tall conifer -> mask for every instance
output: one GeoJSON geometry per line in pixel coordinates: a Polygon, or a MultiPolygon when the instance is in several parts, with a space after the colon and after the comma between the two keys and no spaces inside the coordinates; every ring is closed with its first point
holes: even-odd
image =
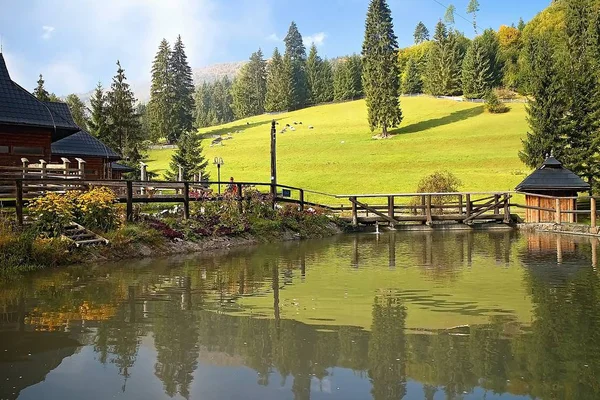
{"type": "Polygon", "coordinates": [[[102,141],[107,140],[108,132],[107,107],[106,104],[106,95],[103,90],[102,84],[99,81],[90,100],[90,118],[88,122],[88,126],[91,134],[102,141]]]}
{"type": "Polygon", "coordinates": [[[288,108],[288,95],[287,91],[289,88],[289,76],[285,68],[284,62],[278,49],[275,48],[268,67],[267,82],[266,105],[265,103],[266,111],[275,112],[286,111],[288,108]]]}
{"type": "Polygon", "coordinates": [[[170,58],[169,69],[172,77],[174,102],[173,107],[174,120],[173,127],[169,132],[168,138],[169,142],[173,142],[177,140],[182,133],[192,131],[194,119],[194,98],[193,100],[194,88],[192,70],[188,63],[184,45],[180,34],[176,39],[170,58]]]}
{"type": "Polygon", "coordinates": [[[306,72],[306,50],[300,33],[295,22],[292,20],[287,34],[284,40],[286,47],[285,56],[284,60],[291,76],[292,87],[288,94],[289,96],[288,102],[291,109],[298,109],[307,105],[309,98],[308,86],[306,72]]]}
{"type": "Polygon", "coordinates": [[[462,77],[463,93],[466,98],[475,99],[479,99],[483,98],[487,91],[491,89],[493,81],[493,75],[491,71],[489,60],[483,46],[481,36],[473,40],[467,51],[462,67],[462,77]]]}
{"type": "Polygon", "coordinates": [[[37,82],[37,87],[34,89],[33,94],[35,97],[42,101],[50,101],[50,96],[48,92],[45,88],[45,82],[41,73],[37,82]]]}
{"type": "Polygon", "coordinates": [[[168,138],[172,139],[175,135],[171,133],[174,128],[176,116],[174,110],[175,96],[171,65],[171,49],[169,44],[165,38],[160,43],[158,51],[153,62],[150,95],[150,100],[148,105],[149,119],[151,136],[155,142],[162,138],[168,138]]]}

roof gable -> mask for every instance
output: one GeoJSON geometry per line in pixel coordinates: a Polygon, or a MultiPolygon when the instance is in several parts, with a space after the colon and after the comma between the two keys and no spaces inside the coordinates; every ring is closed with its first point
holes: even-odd
{"type": "Polygon", "coordinates": [[[53,143],[51,149],[53,155],[85,157],[99,157],[112,160],[118,160],[122,157],[109,147],[86,131],[82,130],[65,138],[53,143]]]}
{"type": "Polygon", "coordinates": [[[577,175],[571,171],[563,167],[561,163],[552,156],[549,156],[541,166],[521,182],[515,189],[519,191],[541,191],[562,190],[585,191],[590,190],[590,185],[577,175]]]}
{"type": "Polygon", "coordinates": [[[53,141],[58,140],[80,130],[73,120],[67,105],[64,103],[45,103],[39,100],[26,90],[11,80],[2,54],[0,52],[0,124],[37,127],[51,129],[53,141]]]}

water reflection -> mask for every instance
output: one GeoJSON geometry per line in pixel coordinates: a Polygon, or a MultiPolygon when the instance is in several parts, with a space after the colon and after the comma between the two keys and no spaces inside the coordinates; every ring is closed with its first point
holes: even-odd
{"type": "Polygon", "coordinates": [[[600,280],[596,271],[596,239],[542,235],[518,235],[513,232],[463,233],[436,234],[426,233],[346,236],[315,242],[290,243],[188,258],[184,260],[155,260],[138,265],[86,267],[58,270],[4,285],[0,291],[0,398],[171,398],[342,399],[361,398],[388,399],[490,398],[503,393],[505,398],[600,399],[600,280]]]}

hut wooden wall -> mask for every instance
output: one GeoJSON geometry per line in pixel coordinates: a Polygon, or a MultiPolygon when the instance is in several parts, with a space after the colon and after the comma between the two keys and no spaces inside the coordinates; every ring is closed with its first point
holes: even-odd
{"type": "MultiPolygon", "coordinates": [[[[547,222],[555,222],[555,212],[526,209],[526,222],[530,223],[547,222]]],[[[544,208],[555,209],[555,199],[551,198],[541,197],[533,195],[526,195],[526,202],[528,206],[540,207],[544,208]]],[[[576,199],[561,199],[560,202],[561,211],[571,211],[576,210],[576,199]]],[[[561,222],[572,223],[576,222],[576,215],[571,213],[563,213],[561,215],[561,222]]]]}
{"type": "Polygon", "coordinates": [[[41,159],[49,161],[51,153],[51,131],[0,126],[0,146],[8,146],[8,152],[0,153],[0,166],[22,166],[21,158],[26,158],[32,163],[37,163],[41,159]],[[16,146],[21,147],[38,148],[43,149],[43,154],[18,154],[13,150],[16,146]]]}
{"type": "Polygon", "coordinates": [[[52,155],[52,163],[62,163],[62,157],[68,158],[71,163],[70,166],[72,168],[77,168],[77,162],[75,158],[80,158],[86,161],[85,168],[85,179],[98,179],[100,180],[109,178],[107,174],[108,170],[106,164],[110,162],[103,159],[104,158],[96,157],[88,157],[68,156],[52,155]]]}

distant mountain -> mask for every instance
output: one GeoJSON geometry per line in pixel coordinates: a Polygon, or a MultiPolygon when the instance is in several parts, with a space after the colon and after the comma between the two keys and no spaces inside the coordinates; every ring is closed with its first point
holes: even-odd
{"type": "MultiPolygon", "coordinates": [[[[246,61],[239,61],[241,62],[236,62],[216,64],[204,67],[192,69],[194,82],[196,86],[206,82],[211,83],[226,76],[230,78],[234,78],[246,61]]],[[[136,82],[132,82],[131,86],[138,101],[146,103],[149,99],[151,82],[147,81],[140,81],[136,82]]],[[[84,103],[89,104],[90,99],[93,94],[94,90],[90,90],[89,92],[78,94],[84,103]]]]}

